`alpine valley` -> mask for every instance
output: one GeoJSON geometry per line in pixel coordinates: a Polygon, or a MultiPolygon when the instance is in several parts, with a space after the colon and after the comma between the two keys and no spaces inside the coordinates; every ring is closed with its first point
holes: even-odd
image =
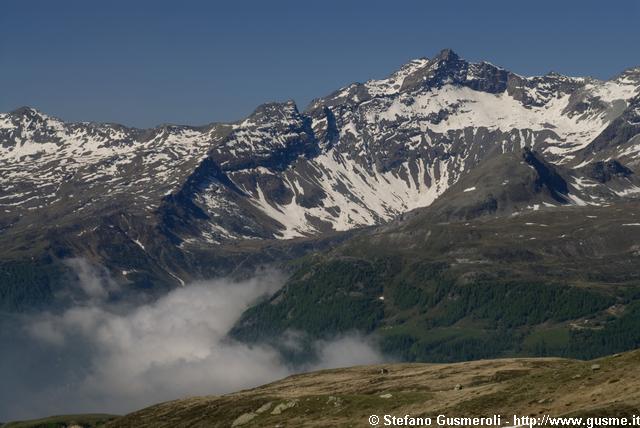
{"type": "MultiPolygon", "coordinates": [[[[384,352],[406,361],[451,362],[478,358],[549,355],[591,358],[640,346],[640,181],[636,172],[640,167],[640,66],[606,81],[555,74],[527,78],[486,62],[469,63],[447,48],[434,57],[412,60],[387,78],[349,85],[313,102],[302,112],[292,101],[260,105],[247,119],[234,123],[214,123],[199,127],[168,125],[139,130],[115,124],[66,123],[27,106],[0,116],[0,308],[6,315],[69,306],[74,300],[71,284],[80,279],[68,260],[85,259],[116,284],[109,299],[151,299],[196,280],[221,276],[245,277],[261,266],[276,265],[291,275],[279,292],[247,310],[229,334],[234,339],[250,343],[274,341],[291,331],[312,340],[354,331],[376,337],[384,352]]],[[[293,360],[312,358],[304,348],[281,350],[293,360]]]]}

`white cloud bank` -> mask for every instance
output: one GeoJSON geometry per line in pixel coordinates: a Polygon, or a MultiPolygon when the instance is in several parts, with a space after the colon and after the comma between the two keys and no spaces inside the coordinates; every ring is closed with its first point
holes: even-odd
{"type": "MultiPolygon", "coordinates": [[[[228,340],[226,334],[247,307],[258,299],[276,291],[285,279],[275,272],[263,273],[247,281],[237,282],[222,279],[198,283],[175,290],[152,303],[135,307],[112,306],[96,300],[108,295],[104,287],[111,287],[111,281],[97,280],[82,262],[75,262],[88,296],[88,304],[71,308],[60,314],[44,314],[26,324],[28,344],[37,347],[32,352],[48,352],[53,360],[39,358],[35,370],[46,374],[30,381],[34,383],[13,390],[23,397],[14,396],[13,405],[7,404],[0,408],[0,419],[38,416],[53,413],[80,412],[109,412],[124,413],[153,403],[187,396],[225,393],[269,382],[291,374],[293,370],[283,362],[275,349],[267,346],[251,346],[228,340]],[[51,367],[39,367],[50,362],[51,367]]],[[[320,359],[311,369],[337,367],[382,362],[382,356],[365,340],[355,335],[315,343],[320,359]]]]}

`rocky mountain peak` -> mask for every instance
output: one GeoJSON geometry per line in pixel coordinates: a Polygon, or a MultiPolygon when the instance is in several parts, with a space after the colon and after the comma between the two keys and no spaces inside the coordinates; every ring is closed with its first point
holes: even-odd
{"type": "Polygon", "coordinates": [[[446,85],[455,85],[468,87],[472,89],[492,93],[505,92],[510,77],[516,76],[509,72],[488,62],[472,63],[463,59],[451,49],[444,49],[432,59],[426,65],[405,78],[402,87],[402,91],[428,90],[442,87],[446,85]]]}
{"type": "Polygon", "coordinates": [[[287,120],[295,116],[300,115],[296,103],[292,100],[288,100],[284,102],[273,102],[265,103],[257,107],[253,112],[246,120],[241,123],[245,124],[251,122],[255,124],[267,124],[272,122],[275,120],[287,120]]]}
{"type": "Polygon", "coordinates": [[[635,66],[625,70],[616,77],[615,80],[624,81],[631,83],[636,83],[640,84],[640,66],[635,66]]]}
{"type": "Polygon", "coordinates": [[[6,121],[10,121],[15,125],[31,125],[32,128],[39,126],[45,125],[51,118],[33,107],[23,106],[3,115],[6,121]]]}
{"type": "Polygon", "coordinates": [[[459,60],[461,58],[450,48],[446,48],[442,50],[434,57],[434,61],[443,62],[450,62],[459,60]]]}
{"type": "Polygon", "coordinates": [[[8,113],[14,116],[34,117],[38,116],[42,117],[44,115],[41,113],[36,109],[32,107],[26,106],[22,106],[8,113]]]}

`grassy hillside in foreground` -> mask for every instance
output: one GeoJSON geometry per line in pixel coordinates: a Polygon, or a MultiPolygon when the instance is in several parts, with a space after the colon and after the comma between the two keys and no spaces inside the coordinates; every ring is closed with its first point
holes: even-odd
{"type": "Polygon", "coordinates": [[[159,404],[133,413],[108,423],[109,428],[237,427],[259,427],[268,426],[291,427],[369,427],[367,418],[370,414],[404,416],[435,416],[439,414],[454,416],[488,416],[501,413],[507,426],[512,415],[529,416],[548,414],[552,416],[607,416],[630,417],[640,409],[640,350],[591,361],[583,361],[553,358],[485,360],[451,364],[395,364],[327,370],[293,376],[264,386],[223,396],[195,397],[159,404]]]}

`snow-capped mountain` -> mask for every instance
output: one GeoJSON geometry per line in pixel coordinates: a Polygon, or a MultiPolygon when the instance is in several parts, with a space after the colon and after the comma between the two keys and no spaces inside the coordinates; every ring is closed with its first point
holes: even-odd
{"type": "MultiPolygon", "coordinates": [[[[76,224],[109,215],[131,215],[152,225],[181,245],[213,245],[239,239],[288,239],[382,223],[413,209],[430,205],[450,187],[487,160],[505,153],[519,153],[528,146],[540,157],[562,168],[567,186],[562,200],[545,200],[545,204],[606,204],[617,198],[632,197],[639,192],[632,170],[640,164],[640,68],[631,69],[608,81],[551,74],[526,78],[486,62],[469,63],[447,49],[431,59],[422,58],[410,62],[385,79],[352,84],[314,102],[302,113],[293,102],[264,104],[245,120],[231,124],[212,124],[204,127],[164,126],[144,131],[111,124],[66,123],[26,107],[0,116],[0,234],[28,231],[36,221],[53,225],[76,224]],[[599,180],[613,173],[615,180],[599,180]]],[[[144,238],[131,231],[129,237],[144,248],[144,238]]],[[[525,201],[514,210],[534,206],[525,201]]]]}
{"type": "Polygon", "coordinates": [[[158,205],[159,200],[151,195],[169,192],[180,184],[181,180],[192,172],[198,161],[204,157],[212,144],[224,134],[224,126],[214,125],[200,129],[177,126],[165,126],[150,130],[141,130],[110,124],[76,123],[68,124],[29,108],[21,108],[11,113],[0,115],[0,168],[3,185],[0,191],[0,200],[5,212],[21,213],[49,209],[59,206],[81,211],[102,203],[111,204],[117,195],[125,195],[131,201],[131,210],[148,209],[158,205]]]}
{"type": "MultiPolygon", "coordinates": [[[[423,59],[412,61],[386,79],[350,85],[324,98],[315,100],[302,115],[292,103],[263,106],[246,120],[236,125],[223,144],[215,147],[210,154],[210,164],[220,166],[206,177],[197,191],[191,185],[189,198],[208,216],[208,240],[215,241],[223,237],[267,237],[287,238],[384,222],[403,212],[429,205],[446,189],[484,160],[500,153],[519,151],[527,145],[554,163],[569,163],[581,157],[581,166],[588,164],[591,158],[582,159],[592,141],[632,110],[634,99],[640,92],[640,72],[631,70],[607,82],[586,78],[571,78],[555,74],[527,79],[487,63],[473,64],[462,60],[447,49],[431,60],[423,59]]],[[[573,180],[570,204],[602,203],[601,194],[592,201],[585,190],[593,182],[579,177],[573,180]]],[[[633,166],[637,159],[629,155],[625,160],[633,166]]],[[[631,193],[637,188],[629,181],[627,190],[631,193]]]]}

